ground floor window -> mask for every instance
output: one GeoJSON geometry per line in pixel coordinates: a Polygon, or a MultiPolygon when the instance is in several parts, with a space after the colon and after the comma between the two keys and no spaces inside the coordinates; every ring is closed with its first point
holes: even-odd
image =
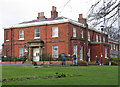
{"type": "Polygon", "coordinates": [[[77,58],[77,45],[74,45],[73,48],[73,52],[76,56],[77,58]]]}
{"type": "Polygon", "coordinates": [[[24,51],[23,47],[19,47],[19,57],[25,56],[24,55],[24,51]]]}
{"type": "Polygon", "coordinates": [[[83,46],[80,46],[80,60],[83,60],[83,46]]]}
{"type": "Polygon", "coordinates": [[[105,58],[107,58],[107,46],[105,49],[105,58]]]}
{"type": "Polygon", "coordinates": [[[58,47],[59,46],[55,45],[53,46],[52,47],[52,57],[54,58],[58,58],[58,47]]]}
{"type": "Polygon", "coordinates": [[[90,48],[88,48],[89,60],[90,62],[90,48]]]}

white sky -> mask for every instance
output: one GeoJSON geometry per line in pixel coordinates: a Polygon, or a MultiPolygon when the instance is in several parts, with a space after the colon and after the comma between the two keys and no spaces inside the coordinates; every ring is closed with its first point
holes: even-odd
{"type": "Polygon", "coordinates": [[[2,43],[4,43],[4,30],[1,28],[5,26],[17,24],[24,21],[28,21],[33,20],[37,18],[38,12],[44,12],[44,15],[48,18],[52,17],[51,16],[51,15],[50,11],[52,10],[52,6],[56,6],[57,8],[58,14],[59,16],[63,16],[71,19],[78,20],[78,16],[81,12],[82,13],[84,18],[86,18],[86,16],[93,2],[94,4],[95,0],[71,0],[64,9],[63,11],[63,9],[64,5],[70,0],[0,0],[0,50],[2,47],[2,43]],[[61,10],[62,12],[60,15],[61,10]]]}

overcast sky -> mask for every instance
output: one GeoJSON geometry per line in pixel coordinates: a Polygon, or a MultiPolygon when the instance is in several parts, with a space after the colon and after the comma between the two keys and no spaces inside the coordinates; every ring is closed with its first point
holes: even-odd
{"type": "Polygon", "coordinates": [[[91,6],[95,1],[96,0],[72,0],[67,4],[65,8],[64,9],[64,5],[70,0],[0,0],[0,50],[2,47],[2,43],[4,43],[4,30],[2,28],[5,26],[17,24],[21,22],[26,21],[33,20],[37,18],[38,12],[46,12],[44,13],[47,18],[50,18],[51,16],[51,15],[50,11],[52,10],[52,6],[56,6],[57,8],[58,14],[59,16],[63,16],[71,19],[77,20],[78,18],[78,14],[83,13],[83,17],[86,18],[86,16],[91,6]]]}

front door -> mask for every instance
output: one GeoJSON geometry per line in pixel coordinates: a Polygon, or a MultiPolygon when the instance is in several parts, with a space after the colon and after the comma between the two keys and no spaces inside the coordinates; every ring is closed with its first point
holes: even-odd
{"type": "Polygon", "coordinates": [[[40,60],[39,55],[39,48],[33,48],[33,61],[37,61],[36,62],[40,60]]]}

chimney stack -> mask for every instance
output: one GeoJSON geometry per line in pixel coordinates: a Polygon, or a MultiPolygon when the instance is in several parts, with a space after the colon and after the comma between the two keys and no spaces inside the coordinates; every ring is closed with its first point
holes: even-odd
{"type": "Polygon", "coordinates": [[[44,13],[45,12],[41,12],[39,13],[38,14],[37,20],[38,19],[39,20],[41,18],[45,18],[44,13]]]}
{"type": "Polygon", "coordinates": [[[82,23],[86,25],[87,25],[87,23],[85,18],[83,18],[83,14],[79,14],[78,22],[82,23]]]}
{"type": "Polygon", "coordinates": [[[52,6],[51,17],[51,19],[53,19],[57,17],[58,17],[58,12],[56,11],[56,7],[54,6],[52,6]]]}

